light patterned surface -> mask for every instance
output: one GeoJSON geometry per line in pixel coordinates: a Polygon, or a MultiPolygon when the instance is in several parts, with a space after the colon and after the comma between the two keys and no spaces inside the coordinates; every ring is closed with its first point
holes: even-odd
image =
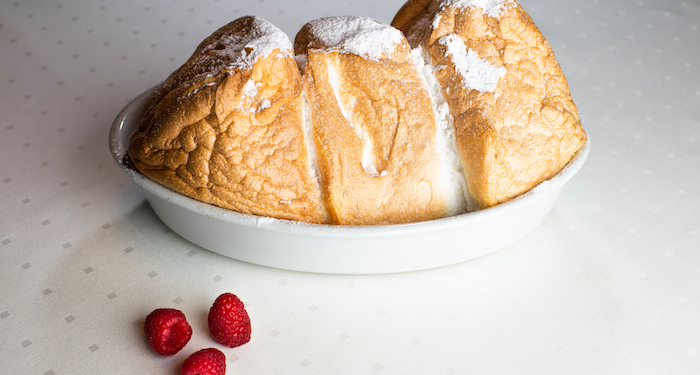
{"type": "Polygon", "coordinates": [[[440,269],[393,275],[352,276],[307,274],[260,267],[227,259],[192,245],[168,230],[153,214],[137,187],[113,164],[106,142],[110,122],[128,101],[162,79],[183,62],[202,39],[224,23],[246,14],[260,14],[292,36],[305,21],[327,15],[358,14],[389,22],[402,1],[351,0],[346,2],[261,0],[247,2],[163,0],[137,1],[38,0],[0,3],[0,218],[0,374],[174,374],[187,354],[214,345],[206,330],[206,311],[219,293],[234,292],[246,303],[254,325],[251,343],[225,351],[230,374],[499,374],[700,374],[700,69],[700,3],[691,0],[583,1],[521,0],[552,45],[565,73],[593,144],[586,166],[572,181],[545,222],[522,241],[490,256],[440,269]],[[149,351],[141,329],[144,317],[156,307],[174,307],[184,311],[194,328],[193,339],[183,351],[168,359],[149,351]]]}

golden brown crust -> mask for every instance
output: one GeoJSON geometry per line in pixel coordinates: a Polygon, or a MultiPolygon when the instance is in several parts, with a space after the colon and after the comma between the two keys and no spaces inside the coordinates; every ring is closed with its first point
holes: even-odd
{"type": "Polygon", "coordinates": [[[433,1],[426,6],[424,1],[408,1],[421,6],[410,7],[398,18],[414,20],[400,25],[410,41],[427,49],[453,116],[458,148],[464,166],[470,194],[480,207],[488,207],[506,201],[527,191],[557,173],[583,145],[586,139],[565,79],[549,45],[524,10],[514,1],[505,0],[497,17],[485,14],[483,9],[473,6],[458,6],[449,1],[433,1]],[[472,62],[475,56],[489,65],[490,73],[503,72],[495,87],[478,90],[476,85],[465,84],[464,63],[454,56],[471,54],[472,62]]]}
{"type": "Polygon", "coordinates": [[[522,194],[561,170],[586,140],[565,79],[547,41],[515,0],[409,0],[394,17],[394,25],[404,32],[362,17],[332,17],[307,23],[296,36],[294,50],[306,67],[302,78],[288,39],[280,30],[258,17],[243,17],[218,30],[200,44],[190,59],[160,86],[129,146],[128,153],[137,169],[154,180],[178,192],[201,201],[245,213],[316,223],[360,225],[404,223],[433,219],[464,212],[468,200],[473,199],[479,207],[489,207],[522,194]],[[423,61],[411,48],[421,48],[433,69],[424,70],[423,61]]]}
{"type": "Polygon", "coordinates": [[[435,133],[436,129],[430,99],[412,62],[408,44],[400,33],[387,25],[362,25],[366,20],[344,17],[333,17],[314,21],[304,26],[296,38],[295,49],[298,53],[308,53],[308,60],[303,79],[311,110],[311,118],[317,137],[317,154],[325,203],[333,223],[356,225],[402,223],[432,219],[446,216],[445,198],[441,194],[439,185],[435,133]],[[390,38],[392,32],[396,34],[399,43],[378,51],[383,58],[378,59],[353,53],[348,46],[359,40],[390,38]],[[369,38],[355,33],[356,27],[385,27],[369,38]],[[332,31],[335,45],[330,45],[321,34],[325,31],[332,31]],[[350,35],[353,41],[336,37],[343,33],[350,35]]]}
{"type": "Polygon", "coordinates": [[[190,59],[161,86],[139,129],[132,137],[128,152],[137,169],[154,180],[180,193],[204,202],[246,213],[319,223],[324,220],[318,187],[310,170],[302,123],[303,105],[301,78],[290,48],[283,50],[277,47],[255,56],[255,49],[267,46],[252,46],[247,38],[265,38],[265,33],[276,31],[256,17],[244,17],[220,29],[200,45],[190,59]]]}
{"type": "Polygon", "coordinates": [[[416,23],[427,11],[430,4],[434,0],[408,0],[399,10],[394,17],[390,24],[406,34],[410,27],[416,23]]]}

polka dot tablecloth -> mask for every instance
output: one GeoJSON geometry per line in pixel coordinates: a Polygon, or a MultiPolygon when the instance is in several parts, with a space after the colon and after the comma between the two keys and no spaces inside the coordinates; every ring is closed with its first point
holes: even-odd
{"type": "Polygon", "coordinates": [[[389,23],[402,0],[372,1],[273,0],[225,1],[12,0],[0,2],[0,348],[0,374],[175,374],[188,354],[205,347],[219,347],[227,356],[228,374],[700,374],[700,2],[672,0],[611,1],[520,0],[551,44],[565,73],[593,145],[587,162],[565,189],[552,212],[536,230],[512,246],[477,260],[431,270],[383,275],[328,275],[287,271],[248,264],[217,255],[185,241],[158,220],[136,185],[113,164],[106,139],[113,119],[126,104],[182,64],[201,40],[223,24],[249,13],[265,17],[293,37],[304,22],[327,15],[359,14],[389,23]],[[213,300],[223,292],[234,292],[245,302],[254,327],[251,342],[234,350],[217,346],[208,334],[206,315],[213,300]],[[161,357],[150,350],[141,330],[145,316],[157,307],[173,307],[185,312],[195,332],[188,346],[173,357],[161,357]]]}

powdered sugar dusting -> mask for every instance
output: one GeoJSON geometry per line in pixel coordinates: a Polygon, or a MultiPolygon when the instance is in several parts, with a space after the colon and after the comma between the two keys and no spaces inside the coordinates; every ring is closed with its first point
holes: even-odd
{"type": "Polygon", "coordinates": [[[433,20],[432,24],[432,28],[435,29],[437,29],[439,26],[440,22],[442,18],[442,16],[441,14],[437,14],[433,20]]]}
{"type": "Polygon", "coordinates": [[[379,60],[392,54],[398,45],[405,42],[403,35],[399,30],[389,25],[383,24],[366,17],[354,16],[346,16],[342,17],[330,17],[312,21],[312,34],[333,50],[343,53],[352,53],[373,60],[379,60]]]}
{"type": "Polygon", "coordinates": [[[445,0],[441,3],[443,7],[449,6],[460,7],[474,7],[481,8],[486,15],[493,18],[499,18],[501,14],[512,1],[513,0],[445,0]]]}
{"type": "Polygon", "coordinates": [[[247,107],[247,111],[251,113],[255,113],[260,110],[253,107],[253,103],[258,92],[257,88],[261,85],[261,83],[257,83],[253,80],[249,79],[243,87],[241,91],[242,95],[241,102],[238,108],[240,110],[245,110],[247,107]]]}
{"type": "Polygon", "coordinates": [[[493,66],[487,60],[479,58],[478,54],[471,49],[467,49],[461,38],[454,34],[450,34],[439,39],[438,42],[447,47],[446,55],[451,58],[456,70],[460,73],[466,86],[482,93],[488,92],[492,92],[496,87],[500,78],[506,74],[506,68],[493,66]]]}
{"type": "Polygon", "coordinates": [[[258,85],[252,80],[248,80],[242,89],[243,94],[247,97],[252,99],[253,98],[257,95],[257,87],[258,85]]]}
{"type": "Polygon", "coordinates": [[[261,100],[255,98],[258,94],[258,87],[262,86],[262,82],[256,82],[252,79],[249,79],[244,85],[241,90],[241,101],[237,109],[246,111],[250,113],[257,113],[266,109],[270,107],[272,103],[269,99],[265,98],[261,100]],[[255,102],[259,100],[257,107],[255,102]]]}
{"type": "Polygon", "coordinates": [[[277,50],[278,56],[289,57],[293,57],[292,46],[291,42],[286,34],[280,29],[264,19],[256,16],[251,16],[250,33],[241,34],[239,33],[225,36],[215,42],[208,45],[203,49],[204,54],[210,59],[215,59],[219,58],[224,61],[228,61],[229,67],[249,68],[253,66],[258,59],[266,57],[277,50]]]}
{"type": "Polygon", "coordinates": [[[271,106],[271,103],[269,99],[266,99],[262,100],[258,108],[258,112],[268,108],[271,106]]]}

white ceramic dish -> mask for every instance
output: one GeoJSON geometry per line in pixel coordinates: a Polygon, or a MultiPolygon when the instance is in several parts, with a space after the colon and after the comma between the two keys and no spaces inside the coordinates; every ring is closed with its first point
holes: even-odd
{"type": "Polygon", "coordinates": [[[154,90],[151,89],[140,95],[124,108],[114,121],[109,136],[110,149],[116,163],[143,191],[148,202],[160,219],[176,233],[193,243],[211,251],[242,261],[278,268],[308,272],[353,274],[388,273],[427,269],[467,261],[496,251],[514,243],[536,228],[551,210],[563,187],[581,167],[589,153],[589,141],[575,156],[568,166],[556,176],[520,197],[494,207],[453,217],[417,223],[395,225],[358,227],[309,224],[244,214],[203,203],[177,193],[156,183],[123,163],[130,135],[134,132],[154,90]]]}

